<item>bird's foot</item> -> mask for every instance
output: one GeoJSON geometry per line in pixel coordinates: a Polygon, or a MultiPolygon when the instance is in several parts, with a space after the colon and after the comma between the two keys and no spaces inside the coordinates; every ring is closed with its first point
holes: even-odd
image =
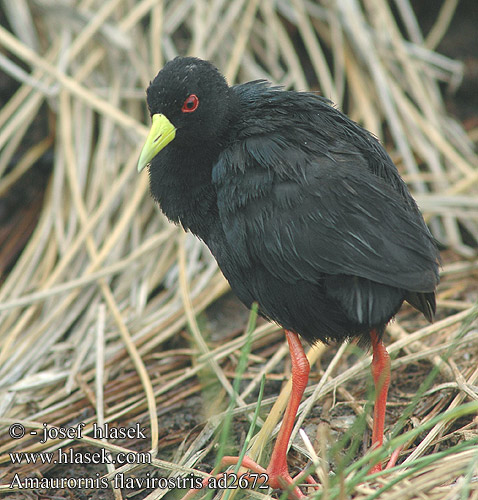
{"type": "Polygon", "coordinates": [[[387,464],[384,469],[382,468],[382,464],[380,463],[375,464],[371,469],[369,473],[369,474],[373,474],[381,472],[382,470],[387,470],[395,466],[401,451],[403,447],[401,446],[396,449],[393,452],[387,464]]]}
{"type": "MultiPolygon", "coordinates": [[[[317,483],[311,475],[306,475],[302,472],[293,478],[289,474],[287,469],[283,470],[275,470],[270,467],[266,469],[261,466],[245,455],[240,466],[249,469],[252,473],[241,475],[238,479],[235,475],[232,479],[235,480],[234,488],[238,487],[242,488],[244,484],[238,484],[238,480],[243,482],[243,478],[255,487],[256,483],[260,487],[267,487],[284,491],[289,490],[288,499],[295,500],[305,498],[305,496],[299,488],[297,484],[303,481],[318,490],[317,483]]],[[[182,500],[189,500],[203,488],[211,488],[211,484],[215,484],[222,478],[230,478],[230,474],[224,472],[204,479],[201,488],[197,489],[191,489],[182,500]],[[216,481],[210,483],[213,476],[216,481]]],[[[239,457],[225,456],[221,461],[221,466],[225,466],[236,465],[239,461],[239,457]]]]}

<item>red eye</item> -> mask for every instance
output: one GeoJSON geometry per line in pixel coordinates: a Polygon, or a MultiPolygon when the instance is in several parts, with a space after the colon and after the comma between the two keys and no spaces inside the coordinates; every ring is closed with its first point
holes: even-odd
{"type": "Polygon", "coordinates": [[[194,112],[197,108],[199,104],[199,100],[197,96],[194,94],[190,94],[186,99],[183,104],[182,108],[182,112],[185,113],[189,113],[194,112]]]}

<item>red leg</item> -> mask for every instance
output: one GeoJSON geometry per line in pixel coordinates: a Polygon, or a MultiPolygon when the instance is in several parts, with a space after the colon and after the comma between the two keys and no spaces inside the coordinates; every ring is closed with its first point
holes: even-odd
{"type": "MultiPolygon", "coordinates": [[[[285,330],[285,332],[289,346],[292,365],[292,385],[291,394],[271,457],[269,464],[266,470],[268,477],[267,483],[271,488],[278,489],[285,489],[294,482],[288,471],[287,458],[288,447],[295,420],[302,396],[306,387],[310,370],[310,366],[304,351],[298,335],[292,331],[285,330]]],[[[305,497],[297,486],[292,491],[292,495],[297,498],[305,497]]],[[[243,461],[244,465],[251,468],[252,463],[243,461]]],[[[231,463],[230,459],[235,457],[223,457],[231,463]]],[[[255,470],[260,472],[261,468],[258,468],[256,463],[255,470]]]]}
{"type": "Polygon", "coordinates": [[[288,476],[287,453],[290,438],[299,406],[302,397],[308,381],[310,367],[301,343],[297,334],[287,330],[285,331],[289,346],[292,364],[292,387],[290,399],[288,403],[281,427],[275,444],[267,472],[271,478],[288,476]]]}
{"type": "MultiPolygon", "coordinates": [[[[268,477],[267,484],[274,489],[287,489],[293,482],[288,470],[287,461],[287,454],[289,442],[293,428],[296,415],[305,389],[308,381],[310,366],[298,336],[295,332],[285,331],[289,346],[292,364],[292,385],[291,394],[272,454],[269,466],[265,469],[246,456],[243,460],[241,465],[259,474],[266,473],[268,477]]],[[[221,462],[222,465],[233,465],[238,463],[238,457],[224,456],[221,462]]],[[[291,489],[290,498],[306,498],[297,486],[291,489]]],[[[190,490],[185,499],[191,498],[198,490],[190,490]]],[[[309,475],[305,481],[312,485],[316,483],[309,475]]],[[[208,484],[206,479],[202,485],[208,484]]]]}
{"type": "MultiPolygon", "coordinates": [[[[383,445],[384,426],[387,397],[391,374],[390,365],[390,358],[384,345],[377,334],[376,330],[372,330],[370,334],[372,341],[373,355],[371,369],[374,380],[376,393],[375,400],[372,437],[372,448],[377,448],[383,445]]],[[[382,470],[381,464],[377,464],[372,468],[371,473],[378,472],[382,470]]]]}

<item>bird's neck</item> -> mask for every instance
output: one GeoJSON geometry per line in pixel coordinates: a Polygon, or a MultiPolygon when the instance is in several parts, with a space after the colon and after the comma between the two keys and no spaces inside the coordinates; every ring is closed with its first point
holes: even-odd
{"type": "Polygon", "coordinates": [[[173,141],[152,160],[150,168],[150,185],[152,196],[159,204],[164,214],[172,221],[180,224],[207,243],[210,239],[213,228],[218,227],[218,214],[216,190],[212,182],[212,171],[221,151],[229,141],[229,124],[239,116],[241,107],[235,92],[231,91],[228,96],[228,111],[222,118],[223,123],[218,126],[216,137],[205,139],[203,144],[187,144],[187,140],[173,141]]]}
{"type": "Polygon", "coordinates": [[[180,156],[173,148],[166,148],[152,162],[150,169],[155,169],[155,175],[150,175],[150,185],[152,196],[159,204],[164,214],[173,222],[181,224],[185,229],[190,231],[197,236],[207,242],[211,227],[218,217],[216,192],[211,182],[211,170],[217,156],[214,152],[197,150],[180,156]]]}

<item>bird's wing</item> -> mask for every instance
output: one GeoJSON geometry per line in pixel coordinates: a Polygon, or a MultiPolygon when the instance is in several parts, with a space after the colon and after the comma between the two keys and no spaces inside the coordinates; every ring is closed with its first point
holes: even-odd
{"type": "Polygon", "coordinates": [[[406,199],[384,179],[369,171],[366,158],[356,152],[352,154],[327,154],[311,159],[307,151],[291,150],[263,138],[254,145],[236,144],[222,155],[213,170],[213,181],[217,190],[219,214],[230,251],[235,253],[235,261],[244,263],[244,269],[253,269],[256,263],[266,267],[274,275],[292,283],[299,280],[316,281],[323,278],[323,274],[360,276],[383,284],[418,292],[430,292],[434,290],[438,280],[437,250],[432,237],[412,199],[406,199]]]}

